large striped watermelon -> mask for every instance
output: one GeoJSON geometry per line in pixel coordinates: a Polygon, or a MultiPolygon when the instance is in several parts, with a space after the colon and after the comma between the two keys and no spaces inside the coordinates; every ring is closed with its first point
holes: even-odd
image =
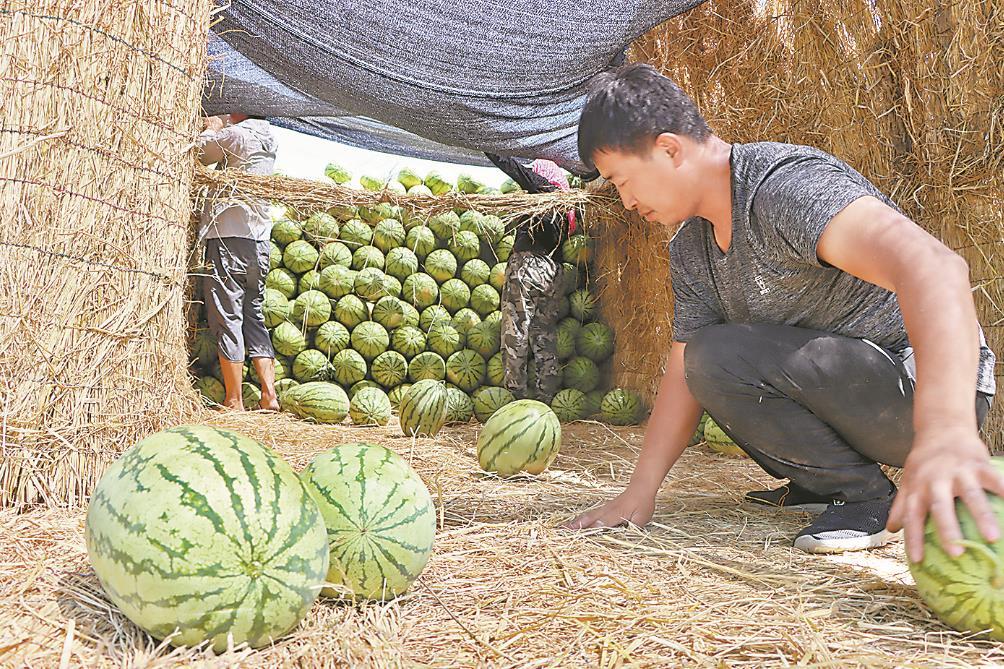
{"type": "Polygon", "coordinates": [[[419,309],[424,309],[436,303],[439,296],[439,290],[438,285],[432,277],[425,273],[417,272],[406,278],[402,286],[402,298],[407,302],[419,309]]]}
{"type": "Polygon", "coordinates": [[[311,215],[303,224],[303,232],[307,239],[319,245],[323,245],[336,239],[339,233],[339,227],[338,222],[333,216],[326,212],[318,212],[311,215]]]}
{"type": "Polygon", "coordinates": [[[488,284],[483,284],[474,288],[470,296],[470,304],[472,309],[483,319],[493,312],[500,308],[500,294],[495,288],[488,284]]]}
{"type": "Polygon", "coordinates": [[[269,267],[269,271],[277,268],[281,266],[282,258],[282,249],[274,242],[270,242],[269,267]]]}
{"type": "Polygon", "coordinates": [[[402,383],[407,377],[408,363],[402,354],[393,350],[388,350],[376,357],[371,364],[371,375],[376,382],[385,388],[392,388],[402,383]]]}
{"type": "Polygon", "coordinates": [[[414,253],[419,260],[424,260],[432,251],[436,249],[436,240],[433,231],[424,225],[420,225],[409,230],[406,239],[405,246],[414,253]]]}
{"type": "Polygon", "coordinates": [[[592,254],[592,242],[590,238],[582,234],[570,235],[562,247],[563,262],[575,265],[585,265],[590,261],[592,254]]]}
{"type": "Polygon", "coordinates": [[[358,325],[368,319],[369,315],[369,311],[366,305],[359,297],[350,294],[344,296],[338,300],[335,306],[334,313],[335,319],[351,331],[358,325]]]}
{"type": "Polygon", "coordinates": [[[451,320],[451,323],[457,331],[466,336],[470,329],[481,322],[481,318],[476,312],[469,308],[463,308],[456,313],[451,320]]]}
{"type": "Polygon", "coordinates": [[[339,237],[342,242],[351,250],[371,244],[372,236],[373,232],[369,225],[358,219],[351,219],[344,224],[341,228],[339,237]]]}
{"type": "Polygon", "coordinates": [[[323,246],[320,252],[318,262],[318,268],[322,271],[330,266],[336,265],[350,268],[352,260],[352,253],[344,243],[337,241],[327,243],[323,246]]]}
{"type": "Polygon", "coordinates": [[[438,249],[429,253],[424,262],[424,268],[426,273],[441,284],[456,276],[458,265],[457,260],[449,250],[445,249],[438,249]]]}
{"type": "Polygon", "coordinates": [[[400,298],[402,294],[403,286],[401,282],[397,278],[385,273],[383,279],[383,283],[384,295],[396,298],[400,298]]]}
{"type": "Polygon", "coordinates": [[[500,386],[504,386],[504,361],[503,354],[499,352],[490,357],[487,362],[486,369],[486,381],[489,385],[500,386]]]}
{"type": "Polygon", "coordinates": [[[427,338],[427,344],[429,349],[445,359],[464,348],[464,337],[454,328],[450,324],[441,322],[435,324],[429,331],[427,338]]]}
{"type": "Polygon", "coordinates": [[[505,282],[506,262],[499,262],[492,266],[489,277],[489,283],[501,293],[505,282]]]}
{"type": "Polygon", "coordinates": [[[610,357],[614,349],[614,333],[607,325],[597,322],[585,324],[580,330],[576,338],[575,348],[579,355],[585,356],[596,362],[601,362],[610,357]]]}
{"type": "Polygon", "coordinates": [[[446,363],[446,379],[465,392],[471,392],[481,385],[485,377],[486,369],[485,360],[475,351],[467,348],[450,355],[446,363]]]}
{"type": "Polygon", "coordinates": [[[349,414],[354,425],[386,425],[390,420],[392,408],[389,399],[382,389],[367,387],[356,392],[350,401],[349,414]]]}
{"type": "Polygon", "coordinates": [[[299,295],[293,303],[290,316],[292,323],[297,326],[316,327],[328,320],[331,314],[331,305],[328,297],[322,292],[318,290],[310,290],[299,295]]]}
{"type": "Polygon", "coordinates": [[[296,275],[284,267],[280,267],[270,271],[266,276],[265,285],[266,288],[276,290],[282,294],[288,299],[292,299],[296,294],[298,282],[296,275]]]}
{"type": "Polygon", "coordinates": [[[351,401],[359,391],[368,388],[377,389],[381,389],[380,385],[374,381],[365,379],[354,384],[348,389],[347,394],[350,401],[350,409],[351,407],[351,401]]]}
{"type": "Polygon", "coordinates": [[[506,235],[495,245],[494,249],[496,258],[499,262],[504,263],[507,261],[511,254],[515,241],[514,235],[506,235]]]}
{"type": "Polygon", "coordinates": [[[398,173],[396,178],[405,188],[409,190],[419,185],[422,185],[422,180],[411,168],[402,168],[398,173]]]}
{"type": "Polygon", "coordinates": [[[419,326],[423,332],[429,332],[438,323],[451,323],[452,316],[446,308],[439,304],[435,304],[426,308],[421,312],[419,326]]]}
{"type": "Polygon", "coordinates": [[[436,513],[431,496],[423,482],[403,458],[383,446],[366,444],[343,444],[316,457],[301,475],[324,517],[330,551],[330,567],[326,579],[335,586],[323,590],[325,596],[386,600],[404,594],[424,569],[432,552],[436,526],[436,513]]]}
{"type": "Polygon", "coordinates": [[[354,286],[355,293],[364,300],[375,301],[388,294],[386,289],[385,280],[385,275],[382,270],[373,267],[360,270],[355,279],[354,286]]]}
{"type": "Polygon", "coordinates": [[[392,409],[396,411],[399,409],[400,403],[404,396],[410,388],[412,384],[407,383],[403,383],[391,389],[388,393],[388,397],[391,403],[392,409]]]}
{"type": "Polygon", "coordinates": [[[156,638],[169,638],[173,645],[197,645],[207,640],[217,652],[226,649],[229,640],[261,648],[294,629],[315,601],[329,568],[328,547],[320,510],[292,469],[267,447],[234,432],[205,426],[180,426],[152,435],[133,446],[107,470],[95,489],[86,515],[85,536],[89,559],[109,599],[131,620],[156,638]]]}
{"type": "Polygon", "coordinates": [[[284,247],[302,237],[302,229],[299,223],[289,219],[284,218],[274,223],[271,230],[271,237],[280,247],[284,247]]]}
{"type": "Polygon", "coordinates": [[[641,399],[637,394],[627,389],[615,388],[606,394],[601,402],[600,409],[600,416],[603,421],[615,425],[631,425],[638,424],[643,417],[645,408],[641,399]]]}
{"type": "Polygon", "coordinates": [[[589,415],[588,408],[588,403],[585,394],[580,390],[568,388],[560,390],[553,398],[550,406],[561,422],[570,422],[584,419],[589,415]]]}
{"type": "Polygon", "coordinates": [[[348,397],[342,388],[336,384],[320,381],[305,382],[288,390],[281,396],[280,403],[283,410],[303,418],[319,423],[340,423],[348,413],[349,405],[348,397]]]}
{"type": "Polygon", "coordinates": [[[318,285],[318,289],[325,293],[330,299],[338,299],[351,293],[354,289],[354,284],[357,272],[341,265],[332,265],[321,270],[318,285]]]}
{"type": "Polygon", "coordinates": [[[486,471],[495,472],[502,476],[510,476],[524,471],[531,474],[539,474],[551,464],[559,451],[561,440],[561,429],[559,419],[547,405],[535,400],[525,399],[507,404],[496,411],[487,421],[477,440],[477,447],[479,464],[486,471]]]}
{"type": "Polygon", "coordinates": [[[314,333],[314,344],[316,348],[329,357],[333,356],[348,346],[350,342],[350,334],[347,328],[337,321],[329,321],[320,325],[314,333]]]}
{"type": "Polygon", "coordinates": [[[711,450],[720,454],[732,457],[747,457],[747,455],[721,428],[710,416],[705,422],[704,427],[704,438],[706,443],[711,450]]]}
{"type": "Polygon", "coordinates": [[[332,358],[330,366],[332,379],[344,387],[348,387],[364,379],[367,372],[367,365],[365,360],[357,351],[348,348],[339,352],[332,358]]]}
{"type": "Polygon", "coordinates": [[[388,349],[390,342],[390,338],[386,329],[378,323],[373,321],[364,321],[353,329],[350,337],[352,346],[367,362],[371,361],[388,349]]]}
{"type": "Polygon", "coordinates": [[[309,242],[304,240],[297,240],[286,246],[283,252],[283,264],[287,269],[296,274],[301,274],[315,267],[319,258],[319,254],[315,247],[309,242]]]}
{"type": "Polygon", "coordinates": [[[205,400],[207,404],[214,405],[222,405],[225,399],[225,388],[222,382],[212,376],[207,375],[200,378],[197,383],[197,388],[205,400]]]}
{"type": "Polygon", "coordinates": [[[409,364],[408,378],[413,382],[425,380],[443,381],[446,377],[446,367],[445,360],[437,354],[431,351],[426,351],[415,356],[409,364]]]}
{"type": "Polygon", "coordinates": [[[402,326],[409,326],[418,327],[420,323],[420,315],[418,310],[412,305],[402,300],[402,304],[404,315],[402,322],[402,326]]]}
{"type": "Polygon", "coordinates": [[[316,269],[311,269],[305,273],[299,278],[298,285],[298,290],[300,294],[304,293],[311,290],[315,290],[319,289],[320,279],[320,274],[316,269]]]}
{"type": "Polygon", "coordinates": [[[585,357],[578,356],[572,358],[565,366],[563,372],[563,378],[564,386],[568,388],[575,388],[584,392],[588,392],[595,389],[598,385],[600,380],[599,373],[599,369],[593,361],[585,357]]]}
{"type": "Polygon", "coordinates": [[[459,231],[460,225],[460,220],[458,215],[454,211],[449,211],[433,216],[429,221],[428,226],[434,233],[438,239],[444,241],[451,240],[455,234],[459,231]]]}
{"type": "Polygon", "coordinates": [[[306,339],[299,328],[291,323],[287,321],[281,323],[272,330],[271,339],[274,348],[279,355],[288,357],[292,357],[298,354],[307,348],[307,344],[306,339]]]}
{"type": "Polygon", "coordinates": [[[295,379],[302,383],[317,380],[322,380],[327,376],[328,370],[328,358],[324,353],[316,349],[306,349],[297,355],[294,360],[292,366],[292,374],[295,379]]]}
{"type": "Polygon", "coordinates": [[[585,322],[590,321],[594,318],[596,310],[596,298],[590,293],[588,289],[580,289],[573,292],[568,298],[569,304],[570,312],[574,318],[581,322],[585,322]]]}
{"type": "Polygon", "coordinates": [[[473,403],[471,399],[464,391],[457,387],[453,386],[447,388],[448,393],[447,410],[447,423],[468,423],[473,417],[473,403]]]}
{"type": "Polygon", "coordinates": [[[388,250],[385,261],[385,271],[388,275],[393,276],[399,280],[403,281],[412,274],[418,271],[419,266],[419,262],[415,253],[406,247],[398,247],[388,250]]]}
{"type": "Polygon", "coordinates": [[[260,407],[261,393],[260,388],[253,384],[245,381],[242,385],[242,402],[245,410],[251,411],[258,410],[260,407]]]}
{"type": "Polygon", "coordinates": [[[475,351],[484,358],[489,358],[499,352],[501,344],[501,327],[490,321],[486,320],[475,325],[468,331],[467,338],[467,347],[475,351]]]}
{"type": "Polygon", "coordinates": [[[490,268],[487,263],[477,257],[465,263],[461,270],[460,278],[472,289],[489,282],[490,268]]]}
{"type": "Polygon", "coordinates": [[[353,253],[351,268],[355,270],[359,271],[369,268],[375,268],[383,271],[385,264],[385,257],[382,251],[375,246],[368,245],[357,248],[353,253]]]}
{"type": "Polygon", "coordinates": [[[557,341],[557,355],[559,360],[563,361],[573,357],[576,353],[576,336],[571,328],[564,328],[559,326],[557,330],[556,343],[557,341]]]}
{"type": "Polygon", "coordinates": [[[399,408],[401,428],[405,435],[435,436],[446,422],[447,416],[448,393],[444,384],[440,381],[425,379],[414,383],[402,399],[399,408]]]}
{"type": "Polygon", "coordinates": [[[449,239],[448,246],[451,253],[455,256],[456,260],[462,263],[478,257],[480,250],[480,241],[478,237],[474,232],[466,231],[458,231],[453,237],[449,239]]]}
{"type": "Polygon", "coordinates": [[[440,289],[441,304],[451,313],[455,313],[461,309],[467,307],[471,297],[471,290],[462,280],[455,278],[451,278],[443,283],[440,289]]]}
{"type": "Polygon", "coordinates": [[[474,406],[475,415],[480,422],[485,423],[497,410],[510,403],[516,401],[515,397],[510,391],[502,387],[484,386],[476,390],[472,395],[472,399],[474,406]]]}
{"type": "Polygon", "coordinates": [[[409,360],[425,350],[426,344],[426,335],[417,327],[409,325],[405,325],[395,329],[391,337],[391,347],[409,360]]]}
{"type": "MultiPolygon", "coordinates": [[[[288,319],[291,312],[291,306],[287,298],[280,291],[270,288],[266,288],[264,292],[262,308],[266,328],[274,328],[280,323],[288,319]]],[[[212,349],[216,348],[215,339],[212,343],[212,349]]]]}
{"type": "Polygon", "coordinates": [[[379,221],[374,228],[373,244],[378,248],[385,253],[404,244],[406,239],[406,232],[402,223],[395,219],[392,218],[379,221]]]}

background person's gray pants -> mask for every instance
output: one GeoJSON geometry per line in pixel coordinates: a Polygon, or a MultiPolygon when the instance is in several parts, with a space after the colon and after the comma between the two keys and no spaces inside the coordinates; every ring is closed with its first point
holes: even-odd
{"type": "Polygon", "coordinates": [[[206,239],[206,264],[209,268],[203,284],[209,327],[223,356],[231,362],[243,362],[248,357],[275,358],[275,353],[264,320],[262,309],[265,279],[269,269],[270,242],[234,237],[206,239]]]}

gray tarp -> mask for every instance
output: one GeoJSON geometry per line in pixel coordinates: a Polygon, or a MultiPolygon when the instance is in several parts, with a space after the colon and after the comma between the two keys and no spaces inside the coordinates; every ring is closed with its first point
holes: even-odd
{"type": "Polygon", "coordinates": [[[704,0],[532,0],[506,2],[433,0],[359,2],[354,0],[233,0],[213,30],[222,39],[210,39],[211,65],[203,107],[209,113],[236,111],[273,118],[279,125],[357,146],[430,159],[485,164],[481,151],[530,158],[548,158],[573,171],[583,171],[576,152],[576,124],[589,80],[618,60],[627,44],[657,24],[699,4],[704,0]]]}

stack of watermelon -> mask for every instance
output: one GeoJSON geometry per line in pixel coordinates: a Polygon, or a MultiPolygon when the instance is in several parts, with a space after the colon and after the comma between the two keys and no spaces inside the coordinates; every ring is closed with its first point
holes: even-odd
{"type": "MultiPolygon", "coordinates": [[[[445,382],[449,392],[448,422],[465,422],[475,417],[483,422],[499,408],[516,399],[503,386],[500,303],[505,267],[515,239],[500,217],[468,209],[432,214],[383,203],[366,207],[339,206],[316,212],[283,211],[272,230],[272,254],[262,310],[277,353],[276,376],[281,408],[309,420],[340,423],[347,415],[358,424],[386,424],[410,386],[426,378],[445,382]]],[[[596,416],[615,425],[637,424],[645,410],[636,394],[618,388],[608,392],[604,384],[614,346],[613,331],[598,319],[596,298],[587,285],[591,240],[577,233],[563,246],[565,285],[558,336],[564,386],[551,406],[562,421],[596,416]]],[[[481,194],[496,192],[463,175],[454,186],[433,172],[422,179],[407,169],[391,182],[361,176],[361,187],[435,196],[454,190],[481,194]]],[[[211,402],[222,403],[223,389],[213,341],[203,325],[197,333],[194,354],[199,389],[211,402]]],[[[244,394],[247,407],[256,408],[260,394],[253,368],[246,366],[244,394]]],[[[331,164],[325,174],[339,183],[349,183],[352,175],[331,164]]]]}

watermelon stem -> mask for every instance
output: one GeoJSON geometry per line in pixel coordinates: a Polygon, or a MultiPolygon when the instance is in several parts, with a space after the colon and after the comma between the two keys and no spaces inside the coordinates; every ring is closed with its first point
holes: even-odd
{"type": "Polygon", "coordinates": [[[1004,565],[999,554],[991,549],[985,544],[978,542],[964,539],[960,539],[955,542],[967,549],[973,549],[982,554],[995,567],[995,573],[990,584],[995,588],[999,588],[1004,587],[1004,565]]]}

